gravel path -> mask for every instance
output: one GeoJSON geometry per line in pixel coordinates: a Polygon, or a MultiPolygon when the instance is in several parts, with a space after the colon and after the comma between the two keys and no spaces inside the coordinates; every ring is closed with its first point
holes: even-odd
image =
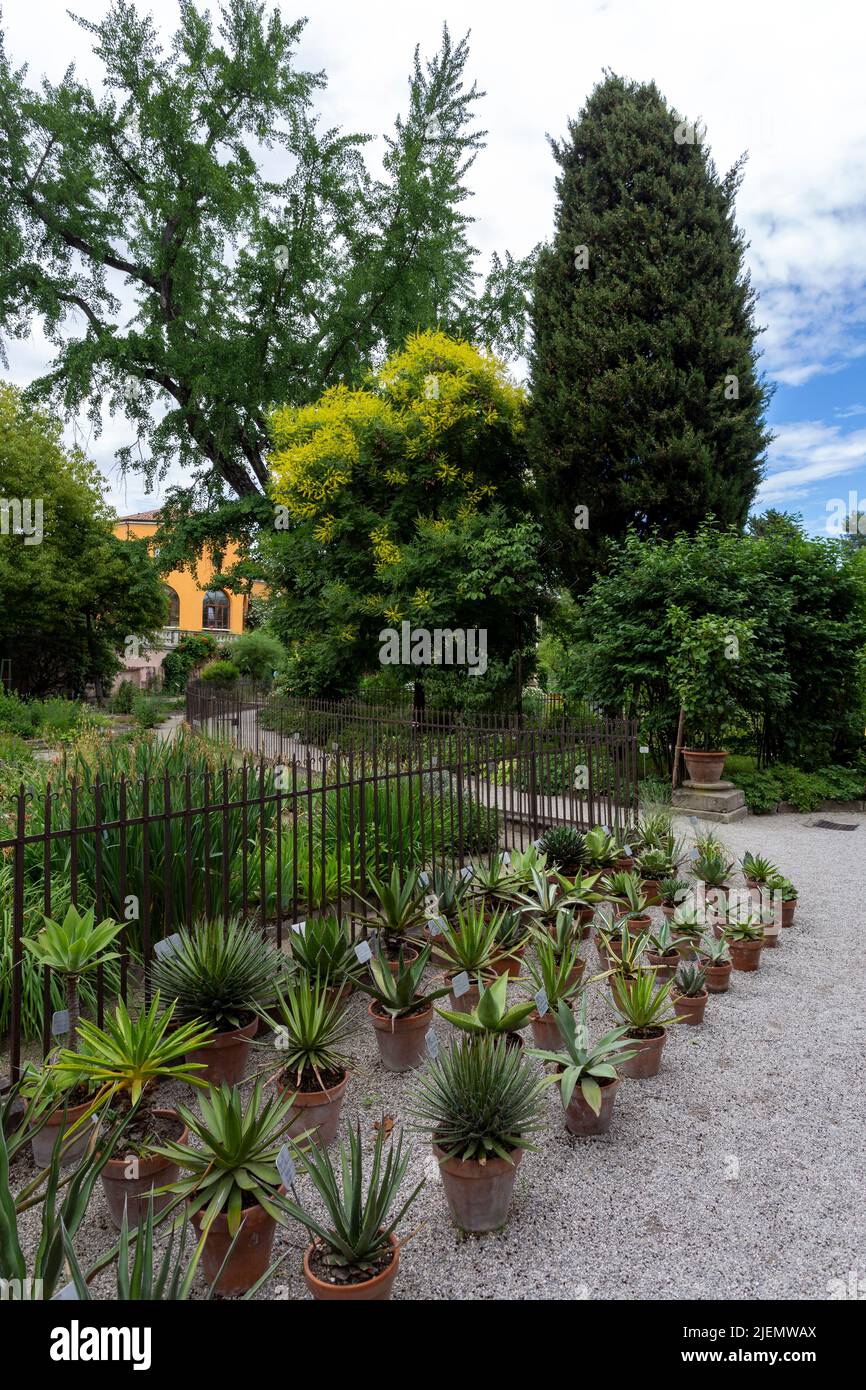
{"type": "MultiPolygon", "coordinates": [[[[758,974],[734,973],[730,993],[710,997],[704,1028],[680,1027],[667,1044],[661,1073],[655,1079],[623,1081],[609,1135],[575,1140],[565,1133],[557,1091],[548,1092],[549,1131],[520,1167],[510,1222],[500,1234],[463,1238],[451,1224],[434,1164],[424,1139],[413,1136],[412,1180],[428,1175],[427,1186],[407,1218],[403,1235],[418,1227],[402,1256],[395,1297],[407,1299],[827,1299],[830,1281],[866,1276],[866,1204],[863,1189],[862,1149],[866,1112],[861,1073],[865,1052],[863,927],[865,815],[842,813],[822,817],[859,826],[847,834],[813,826],[822,815],[754,818],[721,829],[724,840],[737,857],[747,848],[769,856],[800,886],[794,928],[783,931],[779,950],[765,950],[758,974]]],[[[372,1139],[374,1125],[384,1114],[400,1121],[412,1079],[383,1072],[362,999],[349,1004],[358,1026],[351,1043],[356,1060],[344,1114],[372,1139]]],[[[278,1231],[275,1249],[293,1252],[263,1297],[297,1299],[307,1297],[300,1269],[302,1231],[278,1231]]],[[[98,1188],[78,1243],[85,1264],[114,1240],[102,1193],[98,1188]]],[[[591,1014],[599,1032],[611,1026],[611,1018],[595,986],[591,1014]]],[[[98,1292],[110,1298],[113,1282],[101,1275],[98,1292]]],[[[262,1067],[274,1056],[266,1044],[255,1061],[262,1067]]],[[[444,1044],[450,1028],[439,1019],[436,1031],[444,1044]]]]}

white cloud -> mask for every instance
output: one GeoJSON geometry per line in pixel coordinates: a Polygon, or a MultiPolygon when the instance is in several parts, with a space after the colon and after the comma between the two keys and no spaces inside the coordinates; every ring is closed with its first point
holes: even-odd
{"type": "Polygon", "coordinates": [[[839,494],[838,483],[834,491],[829,482],[832,478],[853,473],[866,465],[866,429],[843,432],[840,426],[827,424],[820,421],[809,421],[776,426],[776,436],[768,450],[768,474],[760,490],[755,506],[755,510],[816,496],[825,507],[839,494]]]}

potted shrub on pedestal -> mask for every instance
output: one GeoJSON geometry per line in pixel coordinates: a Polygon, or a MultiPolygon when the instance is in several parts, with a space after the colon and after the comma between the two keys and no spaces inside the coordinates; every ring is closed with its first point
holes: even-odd
{"type": "Polygon", "coordinates": [[[279,993],[275,1014],[274,1046],[283,1055],[283,1063],[276,1082],[278,1090],[293,1094],[293,1112],[286,1133],[294,1138],[307,1132],[325,1147],[335,1139],[349,1076],[346,1057],[340,1048],[353,1030],[341,1000],[332,998],[317,980],[309,981],[304,976],[279,993]]]}
{"type": "Polygon", "coordinates": [[[587,1023],[587,1006],[584,998],[579,1023],[565,1002],[559,1004],[558,1019],[561,1047],[556,1050],[530,1050],[528,1055],[554,1065],[557,1071],[547,1078],[548,1083],[559,1083],[566,1126],[571,1134],[585,1136],[606,1133],[610,1126],[616,1094],[620,1081],[616,1067],[629,1061],[635,1054],[624,1040],[627,1031],[625,1027],[616,1028],[605,1035],[594,1044],[590,1044],[587,1023]]]}
{"type": "Polygon", "coordinates": [[[621,1018],[626,1030],[623,1035],[634,1047],[634,1056],[622,1065],[623,1074],[636,1078],[646,1078],[656,1075],[660,1067],[662,1050],[667,1038],[669,1026],[679,1020],[672,1006],[670,981],[658,983],[654,969],[648,969],[629,977],[616,973],[611,980],[611,1003],[614,1010],[621,1018]]]}
{"type": "Polygon", "coordinates": [[[478,1232],[499,1229],[507,1220],[518,1165],[534,1134],[543,1127],[543,1080],[519,1048],[509,1048],[505,1039],[488,1037],[465,1039],[440,1053],[420,1079],[410,1103],[417,1127],[431,1136],[435,1156],[439,1162],[446,1199],[454,1221],[462,1230],[478,1232]]]}
{"type": "Polygon", "coordinates": [[[157,1088],[160,1082],[182,1081],[203,1088],[203,1064],[183,1060],[184,1053],[207,1046],[214,1032],[197,1021],[172,1029],[173,1004],[160,1016],[160,998],[157,992],[148,1008],[132,1019],[122,1000],[104,1029],[83,1019],[78,1024],[78,1050],[63,1049],[52,1064],[54,1072],[72,1082],[83,1081],[96,1093],[93,1105],[105,1105],[104,1117],[113,1125],[125,1119],[122,1156],[109,1155],[101,1174],[112,1221],[119,1230],[125,1213],[136,1224],[151,1200],[157,1214],[171,1199],[165,1194],[154,1197],[152,1192],[177,1178],[177,1168],[153,1152],[156,1145],[170,1139],[182,1141],[188,1137],[175,1107],[159,1103],[157,1088]]]}
{"type": "Polygon", "coordinates": [[[406,960],[401,949],[394,964],[384,954],[376,954],[368,964],[370,979],[354,978],[357,986],[372,998],[367,1012],[375,1032],[383,1066],[389,1071],[404,1072],[423,1065],[426,1058],[425,1037],[432,1021],[434,1001],[450,993],[447,985],[425,993],[421,989],[422,978],[432,950],[428,944],[411,962],[406,960]]]}
{"type": "Polygon", "coordinates": [[[264,939],[257,928],[234,917],[226,923],[202,922],[192,930],[180,929],[171,953],[154,959],[150,967],[151,982],[166,1002],[176,1000],[175,1020],[180,1023],[196,1020],[214,1029],[213,1039],[206,1047],[191,1050],[187,1060],[204,1063],[203,1078],[213,1084],[237,1084],[243,1077],[260,1014],[273,1004],[280,981],[287,977],[288,959],[264,939]]]}
{"type": "Polygon", "coordinates": [[[315,1144],[295,1153],[326,1211],[324,1221],[295,1200],[284,1198],[284,1208],[315,1237],[304,1253],[303,1270],[308,1289],[316,1301],[389,1301],[399,1265],[400,1249],[395,1232],[402,1218],[423,1187],[423,1179],[392,1216],[411,1156],[404,1152],[402,1132],[389,1136],[387,1158],[385,1154],[385,1130],[383,1125],[377,1131],[370,1173],[365,1177],[360,1127],[349,1131],[348,1144],[340,1143],[340,1163],[335,1166],[326,1150],[315,1144]]]}
{"type": "Polygon", "coordinates": [[[688,1025],[697,1026],[703,1023],[708,995],[705,970],[698,963],[682,962],[677,969],[673,982],[672,997],[675,1009],[680,1017],[680,1021],[688,1025]]]}
{"type": "Polygon", "coordinates": [[[276,1222],[285,1223],[285,1211],[276,1159],[292,1109],[292,1096],[276,1093],[265,1099],[261,1081],[255,1081],[244,1102],[242,1090],[223,1083],[219,1088],[211,1087],[199,1097],[199,1115],[179,1104],[178,1115],[197,1144],[169,1142],[154,1149],[180,1167],[182,1174],[168,1189],[187,1198],[194,1226],[204,1238],[201,1266],[219,1294],[245,1293],[268,1269],[276,1222]]]}
{"type": "MultiPolygon", "coordinates": [[[[43,929],[33,938],[24,937],[23,944],[44,968],[55,972],[64,979],[68,1018],[67,1033],[70,1051],[77,1052],[79,1025],[79,983],[82,976],[93,971],[100,965],[118,959],[118,953],[111,948],[123,925],[108,919],[95,925],[93,909],[81,914],[74,905],[70,905],[61,924],[45,916],[43,929]]],[[[32,1147],[34,1160],[39,1168],[48,1166],[58,1133],[63,1130],[61,1164],[66,1165],[77,1161],[83,1154],[96,1121],[88,1112],[92,1109],[93,1093],[86,1081],[67,1078],[67,1083],[57,1107],[45,1116],[39,1129],[33,1130],[32,1147]]]]}
{"type": "Polygon", "coordinates": [[[686,745],[682,750],[690,780],[700,785],[712,785],[721,779],[727,754],[723,744],[723,733],[728,726],[743,720],[750,694],[761,682],[760,657],[754,639],[754,625],[747,621],[712,614],[696,619],[674,605],[668,609],[668,621],[674,648],[669,660],[669,679],[683,709],[686,745]]]}

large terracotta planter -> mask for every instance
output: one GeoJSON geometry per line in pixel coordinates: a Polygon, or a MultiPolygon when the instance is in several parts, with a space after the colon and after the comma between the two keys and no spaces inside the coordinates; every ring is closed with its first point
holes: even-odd
{"type": "Polygon", "coordinates": [[[598,1081],[601,1088],[601,1107],[599,1115],[595,1114],[584,1098],[579,1084],[576,1086],[568,1107],[564,1112],[566,1126],[570,1133],[577,1136],[589,1136],[605,1133],[610,1129],[616,1093],[620,1085],[620,1077],[598,1081]]]}
{"type": "Polygon", "coordinates": [[[762,940],[752,941],[729,942],[728,949],[731,959],[733,969],[744,972],[755,972],[759,967],[761,952],[764,944],[762,940]]]}
{"type": "Polygon", "coordinates": [[[512,1150],[511,1163],[499,1158],[490,1158],[484,1165],[474,1160],[448,1159],[443,1161],[443,1151],[434,1143],[434,1153],[440,1162],[440,1171],[448,1207],[455,1222],[462,1230],[474,1232],[497,1230],[505,1224],[510,1208],[517,1169],[523,1155],[523,1149],[512,1150]]]}
{"type": "Polygon", "coordinates": [[[708,998],[708,992],[706,988],[700,995],[694,996],[681,995],[674,992],[673,997],[673,1004],[680,1022],[692,1026],[698,1026],[703,1024],[705,1010],[708,998]]]}
{"type": "Polygon", "coordinates": [[[782,903],[781,922],[781,928],[789,928],[793,926],[793,921],[797,903],[797,898],[782,903]]]}
{"type": "Polygon", "coordinates": [[[645,954],[646,962],[657,970],[657,978],[661,981],[668,980],[675,974],[681,959],[678,951],[674,950],[665,956],[648,950],[645,954]]]}
{"type": "Polygon", "coordinates": [[[314,1299],[318,1301],[389,1301],[399,1265],[399,1247],[393,1233],[389,1238],[393,1253],[391,1263],[376,1276],[361,1283],[351,1284],[334,1284],[321,1280],[313,1273],[310,1262],[310,1257],[315,1245],[308,1246],[304,1253],[303,1264],[304,1279],[314,1299]]]}
{"type": "MultiPolygon", "coordinates": [[[[39,1129],[33,1129],[31,1133],[31,1148],[34,1161],[39,1170],[50,1165],[53,1150],[60,1128],[64,1126],[64,1134],[68,1135],[78,1121],[89,1108],[92,1102],[88,1101],[81,1105],[69,1107],[66,1111],[64,1125],[64,1111],[61,1107],[49,1114],[39,1129]]],[[[90,1120],[75,1130],[75,1137],[65,1140],[59,1164],[64,1168],[76,1163],[83,1157],[94,1128],[99,1120],[95,1114],[90,1120]]]]}
{"type": "Polygon", "coordinates": [[[537,1048],[548,1051],[558,1051],[562,1049],[563,1042],[556,1015],[551,1009],[542,1017],[536,1009],[529,1017],[529,1022],[532,1032],[534,1043],[537,1048]]]}
{"type": "Polygon", "coordinates": [[[660,1069],[662,1052],[667,1036],[667,1028],[659,1027],[651,1036],[643,1038],[636,1036],[630,1030],[625,1036],[624,1041],[635,1050],[635,1055],[627,1061],[619,1064],[619,1070],[623,1075],[636,1079],[644,1079],[656,1075],[660,1069]]]}
{"type": "Polygon", "coordinates": [[[510,955],[500,957],[493,963],[492,970],[497,975],[508,974],[511,978],[519,976],[522,961],[526,950],[526,943],[514,949],[510,955]]]}
{"type": "Polygon", "coordinates": [[[190,1063],[203,1063],[206,1069],[196,1074],[214,1086],[218,1086],[224,1081],[230,1086],[236,1085],[243,1079],[250,1052],[252,1039],[256,1034],[259,1020],[255,1016],[250,1023],[241,1029],[217,1034],[209,1045],[186,1053],[186,1061],[190,1063]]]}
{"type": "Polygon", "coordinates": [[[426,1059],[426,1048],[425,1037],[433,1017],[432,1004],[421,1013],[404,1017],[393,1018],[389,1015],[375,1012],[375,1002],[368,1005],[368,1015],[375,1031],[382,1064],[386,1070],[398,1073],[408,1071],[422,1066],[426,1059]]]}
{"type": "MultiPolygon", "coordinates": [[[[147,1210],[150,1196],[154,1189],[163,1187],[175,1181],[179,1175],[179,1166],[161,1155],[111,1157],[102,1169],[101,1177],[112,1221],[117,1229],[121,1228],[125,1209],[129,1227],[133,1230],[147,1210]]],[[[152,1112],[156,1117],[175,1120],[177,1131],[175,1142],[185,1144],[189,1132],[174,1109],[156,1109],[152,1112]]],[[[154,1214],[158,1213],[174,1199],[170,1192],[162,1192],[152,1197],[154,1214]]]]}
{"type": "MultiPolygon", "coordinates": [[[[272,1250],[276,1221],[256,1203],[244,1210],[242,1224],[234,1248],[216,1285],[216,1292],[226,1295],[243,1294],[268,1270],[272,1250]]],[[[214,1219],[202,1250],[201,1266],[209,1285],[216,1279],[232,1243],[226,1216],[221,1214],[214,1219]]],[[[200,1237],[204,1211],[197,1211],[192,1218],[192,1222],[200,1237]]]]}
{"type": "Polygon", "coordinates": [[[721,964],[704,966],[706,981],[706,987],[709,993],[723,993],[729,989],[732,966],[731,962],[721,964]]]}
{"type": "MultiPolygon", "coordinates": [[[[348,1071],[344,1071],[342,1079],[334,1087],[307,1092],[299,1091],[295,1093],[291,1117],[285,1132],[289,1137],[298,1138],[310,1131],[316,1142],[324,1146],[334,1141],[338,1131],[341,1113],[348,1082],[348,1071]]],[[[291,1085],[286,1085],[281,1079],[279,1089],[290,1094],[294,1091],[291,1085]]]]}
{"type": "Polygon", "coordinates": [[[721,780],[727,753],[720,751],[705,751],[682,749],[690,781],[705,784],[711,784],[721,780]]]}

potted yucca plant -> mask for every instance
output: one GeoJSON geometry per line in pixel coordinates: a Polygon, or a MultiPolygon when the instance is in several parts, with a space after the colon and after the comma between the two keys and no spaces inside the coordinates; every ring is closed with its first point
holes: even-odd
{"type": "Polygon", "coordinates": [[[282,1055],[282,1065],[277,1080],[278,1090],[293,1094],[293,1111],[287,1132],[291,1137],[309,1133],[322,1145],[328,1145],[336,1136],[349,1076],[346,1056],[342,1048],[352,1029],[341,1000],[335,997],[316,980],[304,979],[290,982],[279,994],[274,1017],[274,1046],[282,1055]]]}
{"type": "Polygon", "coordinates": [[[478,979],[490,981],[497,972],[497,966],[504,954],[500,945],[499,934],[504,915],[502,910],[488,916],[482,901],[472,900],[457,908],[456,922],[451,923],[443,919],[440,934],[434,938],[433,951],[437,965],[444,968],[446,982],[450,989],[455,978],[463,974],[469,975],[470,987],[460,996],[451,993],[451,1008],[470,1013],[478,1001],[479,990],[478,979]]]}
{"type": "Polygon", "coordinates": [[[634,1056],[622,1065],[623,1074],[635,1078],[648,1078],[658,1073],[661,1063],[662,1050],[667,1038],[669,1026],[678,1021],[678,1016],[672,1006],[670,981],[658,982],[655,971],[650,968],[631,975],[615,974],[611,980],[611,1005],[622,1020],[626,1030],[623,1036],[634,1046],[634,1056]]]}
{"type": "Polygon", "coordinates": [[[154,959],[149,969],[153,985],[166,1002],[176,1001],[175,1020],[180,1023],[198,1020],[215,1031],[208,1046],[189,1050],[189,1061],[204,1063],[203,1078],[213,1084],[236,1085],[242,1080],[261,1013],[273,1006],[280,981],[286,978],[289,964],[286,956],[263,938],[259,929],[235,917],[224,923],[203,921],[191,929],[181,928],[171,953],[154,959]]]}
{"type": "Polygon", "coordinates": [[[621,1082],[616,1068],[626,1063],[636,1054],[625,1040],[627,1028],[619,1027],[609,1032],[592,1045],[589,1040],[586,999],[583,999],[579,1022],[565,1002],[561,1002],[558,1009],[560,1048],[552,1050],[530,1050],[528,1055],[554,1065],[557,1070],[547,1078],[549,1083],[558,1083],[567,1128],[573,1135],[588,1136],[607,1132],[610,1127],[617,1088],[621,1082]]]}
{"type": "Polygon", "coordinates": [[[330,999],[341,998],[345,1000],[351,994],[353,986],[350,978],[357,964],[351,919],[330,913],[307,920],[302,930],[292,931],[289,936],[288,953],[297,973],[309,982],[318,981],[330,999]]]}
{"type": "Polygon", "coordinates": [[[708,996],[705,969],[696,962],[683,961],[679,966],[674,977],[672,995],[674,1005],[681,1022],[693,1026],[702,1025],[708,996]]]}
{"type": "Polygon", "coordinates": [[[518,1048],[509,1048],[506,1039],[488,1036],[462,1040],[439,1053],[421,1076],[410,1102],[416,1127],[430,1135],[440,1170],[446,1199],[454,1221],[463,1230],[477,1232],[495,1230],[503,1226],[508,1217],[518,1165],[535,1134],[543,1127],[543,1080],[518,1048]]]}
{"type": "Polygon", "coordinates": [[[121,1000],[103,1029],[85,1019],[78,1022],[78,1050],[63,1049],[52,1064],[55,1072],[73,1082],[83,1080],[95,1093],[93,1106],[105,1105],[105,1116],[111,1125],[129,1116],[123,1132],[123,1156],[111,1155],[102,1168],[101,1177],[112,1221],[119,1230],[125,1213],[136,1223],[151,1199],[157,1214],[171,1200],[167,1194],[153,1196],[154,1191],[177,1178],[177,1167],[153,1151],[156,1144],[171,1138],[183,1142],[188,1135],[175,1108],[159,1104],[157,1088],[160,1083],[183,1082],[203,1088],[203,1064],[184,1060],[185,1053],[208,1046],[214,1031],[196,1021],[172,1028],[174,1004],[162,1013],[158,991],[151,1003],[133,1018],[121,1000]]]}
{"type": "Polygon", "coordinates": [[[497,950],[499,954],[492,960],[492,968],[496,974],[506,975],[513,978],[519,975],[529,936],[529,931],[525,922],[523,913],[517,908],[505,906],[499,918],[497,937],[497,950]]]}
{"type": "MultiPolygon", "coordinates": [[[[67,1030],[70,1051],[77,1051],[80,1021],[79,982],[83,976],[120,957],[112,948],[123,925],[108,918],[96,925],[94,910],[79,912],[75,905],[70,905],[60,923],[46,916],[43,929],[33,938],[23,937],[23,944],[43,968],[57,973],[64,981],[68,1019],[67,1030]]],[[[61,1163],[65,1166],[76,1162],[82,1157],[97,1121],[92,1112],[93,1096],[90,1084],[80,1076],[76,1079],[64,1073],[59,1105],[47,1114],[39,1128],[32,1131],[33,1160],[40,1169],[48,1166],[59,1132],[63,1131],[61,1163]]],[[[51,1073],[51,1085],[60,1080],[60,1073],[51,1073]]]]}
{"type": "Polygon", "coordinates": [[[411,869],[402,877],[398,864],[393,864],[388,881],[381,880],[371,873],[367,875],[375,897],[369,900],[358,894],[358,898],[373,914],[373,921],[365,923],[377,931],[380,948],[389,961],[395,962],[402,947],[404,961],[414,959],[417,954],[416,948],[408,943],[408,938],[423,928],[426,920],[423,884],[419,870],[411,869]]]}
{"type": "Polygon", "coordinates": [[[349,1131],[348,1144],[340,1143],[340,1162],[336,1166],[325,1149],[315,1144],[296,1152],[297,1160],[309,1178],[325,1210],[324,1220],[297,1201],[286,1197],[284,1207],[315,1237],[304,1253],[303,1270],[308,1289],[316,1301],[389,1301],[399,1266],[400,1249],[395,1230],[424,1185],[423,1179],[398,1207],[399,1193],[412,1155],[404,1149],[402,1131],[389,1136],[386,1143],[385,1126],[378,1127],[372,1160],[366,1173],[360,1127],[349,1131]]]}
{"type": "Polygon", "coordinates": [[[430,956],[430,945],[424,947],[419,955],[408,961],[400,949],[395,963],[382,953],[376,953],[368,963],[369,978],[356,977],[357,986],[372,998],[367,1012],[375,1032],[383,1066],[390,1072],[404,1072],[423,1065],[426,1057],[425,1037],[432,1021],[434,1001],[450,993],[447,985],[426,992],[422,991],[422,978],[430,956]]]}

